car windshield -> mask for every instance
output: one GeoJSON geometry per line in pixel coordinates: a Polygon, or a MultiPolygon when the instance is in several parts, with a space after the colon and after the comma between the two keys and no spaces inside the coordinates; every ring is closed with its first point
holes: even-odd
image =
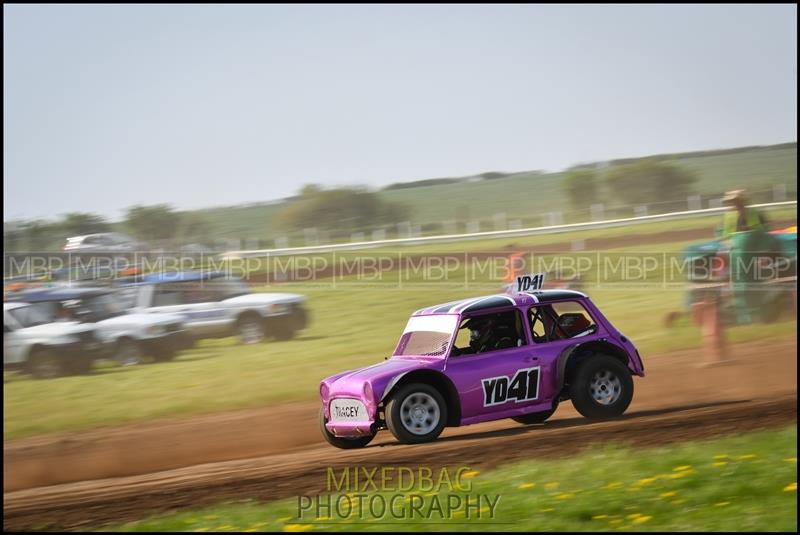
{"type": "Polygon", "coordinates": [[[429,356],[444,357],[447,351],[458,324],[458,315],[429,315],[427,316],[411,316],[394,353],[395,356],[429,356]]]}
{"type": "Polygon", "coordinates": [[[30,327],[50,323],[55,320],[55,312],[56,308],[55,303],[49,302],[41,302],[13,309],[9,311],[16,321],[20,323],[23,327],[30,327]]]}

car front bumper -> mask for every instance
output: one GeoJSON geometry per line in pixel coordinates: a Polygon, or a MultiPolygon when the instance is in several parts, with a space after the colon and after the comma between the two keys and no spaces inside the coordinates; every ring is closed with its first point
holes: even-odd
{"type": "Polygon", "coordinates": [[[335,397],[330,399],[325,409],[326,422],[325,425],[327,430],[334,436],[352,438],[373,435],[376,431],[377,426],[374,418],[374,411],[370,411],[366,404],[362,400],[350,397],[335,397]],[[336,404],[352,407],[358,407],[358,412],[355,416],[335,418],[336,404]]]}

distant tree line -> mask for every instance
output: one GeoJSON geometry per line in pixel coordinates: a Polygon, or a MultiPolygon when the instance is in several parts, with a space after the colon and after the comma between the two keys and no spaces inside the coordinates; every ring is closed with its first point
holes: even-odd
{"type": "Polygon", "coordinates": [[[583,166],[577,166],[566,172],[562,181],[563,190],[573,208],[577,210],[586,210],[594,203],[598,203],[604,200],[601,189],[604,185],[609,197],[605,200],[615,204],[635,205],[666,201],[683,200],[693,193],[693,189],[698,178],[696,174],[681,167],[655,159],[639,159],[634,162],[609,166],[604,171],[583,166]]]}
{"type": "Polygon", "coordinates": [[[344,187],[325,189],[317,185],[312,184],[303,187],[298,196],[279,212],[275,215],[275,224],[285,229],[298,229],[309,228],[332,229],[349,232],[356,230],[364,230],[372,227],[400,222],[408,219],[409,211],[406,205],[385,201],[375,193],[363,187],[344,187]]]}
{"type": "Polygon", "coordinates": [[[139,205],[128,208],[124,220],[119,223],[112,223],[99,214],[79,212],[68,213],[56,220],[23,220],[4,223],[4,249],[9,250],[41,251],[59,249],[65,244],[68,237],[115,231],[128,234],[137,239],[149,243],[160,243],[177,240],[183,243],[196,243],[208,245],[213,237],[214,229],[210,222],[196,212],[177,212],[168,204],[146,206],[139,205]]]}
{"type": "MultiPolygon", "coordinates": [[[[425,179],[413,181],[393,183],[381,188],[384,190],[390,190],[407,189],[430,186],[434,186],[452,184],[466,182],[477,178],[481,180],[491,180],[510,177],[514,173],[508,173],[493,171],[489,171],[473,176],[458,177],[438,178],[425,179]]],[[[537,171],[532,173],[542,173],[537,171]]]]}

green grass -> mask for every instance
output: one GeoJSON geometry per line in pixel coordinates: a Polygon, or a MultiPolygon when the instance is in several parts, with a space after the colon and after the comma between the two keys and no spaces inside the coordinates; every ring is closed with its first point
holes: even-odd
{"type": "MultiPolygon", "coordinates": [[[[444,284],[422,281],[418,273],[399,286],[396,272],[362,284],[352,276],[337,280],[335,287],[329,279],[317,283],[273,285],[262,290],[294,292],[307,295],[312,324],[296,340],[242,346],[233,338],[202,341],[195,349],[181,353],[174,362],[125,368],[104,366],[91,375],[40,381],[14,373],[4,372],[4,436],[8,439],[53,432],[81,430],[164,417],[184,416],[316,399],[319,380],[331,374],[374,363],[391,353],[409,314],[422,307],[466,297],[497,293],[502,271],[493,274],[483,273],[466,287],[459,282],[444,284]]],[[[668,312],[684,309],[685,285],[659,286],[661,271],[656,270],[647,278],[654,283],[645,287],[594,287],[595,275],[588,273],[586,290],[610,321],[635,342],[646,360],[653,355],[702,345],[700,330],[685,318],[669,330],[662,321],[668,312]]],[[[785,339],[796,336],[796,319],[765,325],[759,324],[738,326],[727,331],[730,342],[785,339]]],[[[627,247],[614,252],[680,252],[686,241],[652,246],[627,247]]],[[[461,250],[500,250],[503,241],[455,243],[461,250]]],[[[672,221],[650,226],[650,230],[680,228],[689,221],[672,221]]],[[[464,269],[453,272],[450,281],[464,281],[464,269]]],[[[606,236],[631,230],[607,229],[606,236]]],[[[371,250],[363,253],[368,256],[384,252],[371,250]]],[[[417,247],[415,254],[432,251],[417,247]]],[[[796,212],[788,211],[783,217],[790,218],[796,212]]]]}
{"type": "MultiPolygon", "coordinates": [[[[521,219],[524,226],[542,226],[542,213],[563,210],[568,221],[586,221],[589,214],[569,214],[571,209],[563,193],[561,185],[562,173],[539,174],[521,173],[510,177],[493,180],[383,191],[378,193],[384,200],[406,204],[411,208],[410,220],[415,224],[423,226],[457,220],[468,221],[483,220],[483,230],[492,230],[490,220],[494,214],[505,213],[508,219],[521,219]]],[[[699,178],[696,189],[699,194],[718,194],[730,189],[746,186],[752,191],[769,191],[774,184],[785,184],[790,199],[796,195],[797,166],[797,151],[796,147],[752,149],[735,153],[675,158],[669,161],[696,172],[699,178]]],[[[273,225],[272,218],[286,203],[278,202],[269,204],[215,208],[199,211],[213,226],[216,235],[235,238],[260,238],[270,243],[274,237],[286,233],[273,225]]],[[[601,187],[602,198],[596,199],[610,207],[619,204],[601,187]]],[[[291,244],[303,245],[302,233],[295,233],[291,244]]],[[[465,229],[462,223],[457,230],[464,233],[465,229]]],[[[621,217],[632,213],[620,213],[621,217]]]]}
{"type": "MultiPolygon", "coordinates": [[[[7,439],[58,431],[78,430],[171,416],[181,416],[316,399],[319,380],[334,373],[375,363],[391,353],[409,314],[423,306],[489,292],[451,288],[424,287],[399,290],[369,287],[304,289],[299,286],[281,289],[300,291],[308,296],[311,313],[311,327],[293,341],[241,346],[232,338],[202,341],[197,348],[183,353],[173,362],[132,367],[105,367],[88,376],[67,377],[43,381],[8,372],[4,374],[4,434],[7,439]]],[[[700,346],[701,340],[698,329],[685,320],[672,330],[663,326],[662,318],[667,311],[681,309],[683,292],[671,289],[655,291],[601,289],[590,293],[594,300],[612,322],[637,344],[645,361],[653,354],[700,346]]],[[[731,341],[788,339],[796,334],[796,321],[791,320],[768,325],[751,325],[732,328],[729,333],[731,341]]]]}
{"type": "MultiPolygon", "coordinates": [[[[122,531],[371,531],[402,530],[431,531],[651,531],[795,531],[797,527],[797,434],[795,425],[779,430],[753,433],[735,437],[685,443],[653,449],[630,449],[608,445],[569,459],[526,461],[483,473],[465,472],[473,477],[459,481],[474,500],[480,494],[497,501],[492,519],[490,508],[484,507],[480,519],[467,519],[463,509],[430,517],[437,525],[416,519],[395,520],[389,515],[359,513],[357,507],[351,516],[339,516],[334,509],[329,517],[319,517],[312,511],[299,512],[297,498],[262,504],[251,500],[151,518],[111,528],[122,531]]],[[[387,502],[393,495],[421,495],[427,511],[434,493],[401,490],[396,487],[381,489],[387,502]]],[[[449,495],[464,497],[464,491],[446,486],[434,497],[446,503],[449,495]]],[[[400,509],[398,515],[410,515],[409,509],[400,509]]]]}

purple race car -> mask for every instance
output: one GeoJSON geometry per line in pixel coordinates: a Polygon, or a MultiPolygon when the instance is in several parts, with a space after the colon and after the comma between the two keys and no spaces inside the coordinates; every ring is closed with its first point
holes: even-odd
{"type": "Polygon", "coordinates": [[[633,399],[633,375],[644,376],[643,364],[635,346],[608,321],[585,294],[568,290],[540,290],[523,293],[511,293],[468,299],[418,310],[410,317],[392,357],[379,364],[334,375],[321,382],[320,428],[328,443],[340,448],[365,447],[380,429],[388,428],[401,443],[420,443],[435,440],[446,426],[458,426],[506,418],[525,424],[542,423],[554,413],[560,401],[570,399],[581,415],[598,420],[622,415],[633,399]]]}

